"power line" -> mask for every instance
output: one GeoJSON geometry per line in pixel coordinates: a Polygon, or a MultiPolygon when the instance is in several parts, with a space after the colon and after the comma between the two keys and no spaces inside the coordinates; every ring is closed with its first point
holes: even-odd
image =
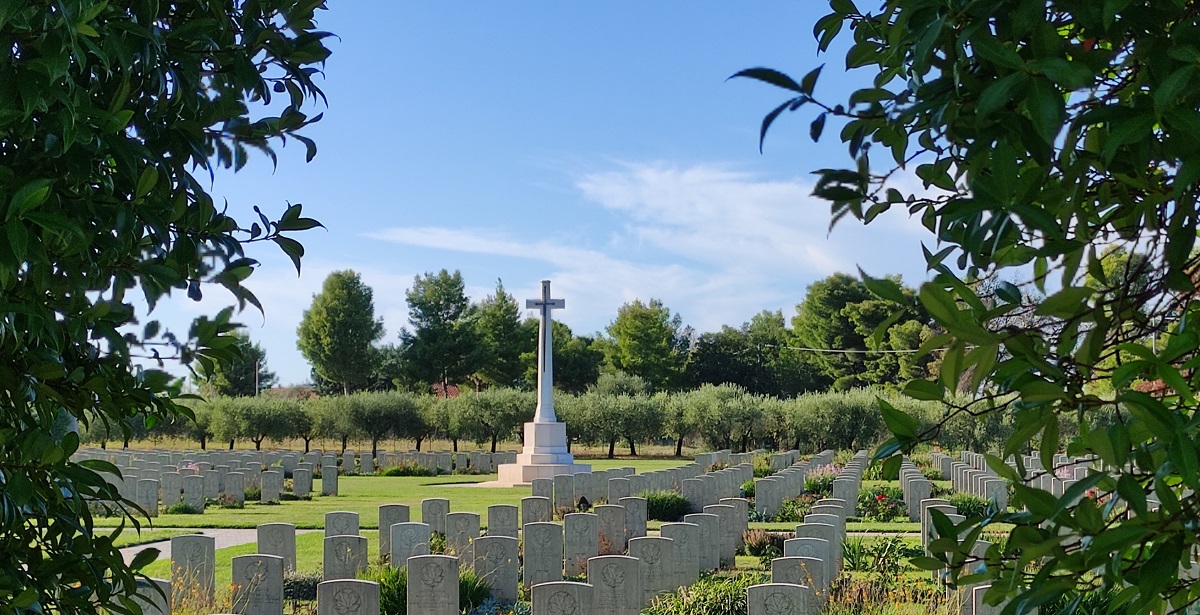
{"type": "Polygon", "coordinates": [[[863,349],[829,349],[802,347],[784,346],[770,344],[759,344],[762,346],[801,351],[834,354],[898,354],[917,353],[923,351],[920,349],[883,349],[879,350],[863,349]]]}

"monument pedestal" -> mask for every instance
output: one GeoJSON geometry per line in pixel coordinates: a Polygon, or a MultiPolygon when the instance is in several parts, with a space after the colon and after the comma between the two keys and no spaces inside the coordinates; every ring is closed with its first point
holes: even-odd
{"type": "Polygon", "coordinates": [[[566,445],[567,440],[565,424],[556,422],[531,422],[524,425],[524,443],[523,452],[517,456],[516,464],[501,464],[498,468],[498,482],[508,485],[517,486],[529,485],[536,478],[552,478],[556,475],[590,472],[590,464],[576,464],[566,445]]]}

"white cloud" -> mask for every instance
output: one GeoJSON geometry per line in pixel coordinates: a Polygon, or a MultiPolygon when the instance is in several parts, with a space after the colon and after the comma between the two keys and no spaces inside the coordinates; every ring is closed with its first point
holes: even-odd
{"type": "MultiPolygon", "coordinates": [[[[829,205],[811,196],[812,184],[796,180],[768,180],[713,164],[685,167],[657,164],[623,164],[614,170],[583,175],[576,183],[587,207],[589,202],[617,216],[609,237],[567,243],[545,237],[576,237],[575,228],[548,229],[532,227],[521,233],[489,228],[427,227],[392,227],[369,233],[368,237],[397,244],[526,261],[526,266],[549,265],[556,295],[568,298],[568,310],[559,317],[582,333],[603,329],[623,303],[636,299],[660,298],[700,331],[716,329],[723,324],[738,325],[762,309],[782,309],[789,314],[809,283],[839,271],[854,273],[859,262],[873,274],[903,272],[911,280],[920,268],[896,271],[900,261],[891,246],[903,247],[919,261],[920,252],[912,233],[916,225],[903,216],[888,214],[865,230],[850,220],[828,236],[829,205]]],[[[509,289],[520,298],[538,293],[537,280],[532,276],[509,289]]]]}

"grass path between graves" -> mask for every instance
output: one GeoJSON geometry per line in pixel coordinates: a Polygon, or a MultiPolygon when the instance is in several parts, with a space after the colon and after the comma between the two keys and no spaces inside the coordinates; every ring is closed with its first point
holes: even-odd
{"type": "MultiPolygon", "coordinates": [[[[385,504],[405,504],[411,507],[411,520],[420,521],[420,501],[427,498],[449,498],[453,512],[472,512],[480,514],[482,525],[486,526],[487,506],[497,504],[519,505],[520,499],[530,495],[530,487],[509,488],[475,487],[471,485],[498,479],[493,475],[447,475],[427,477],[344,476],[339,478],[339,496],[314,495],[311,500],[287,500],[273,506],[248,501],[242,509],[209,506],[203,514],[163,514],[151,520],[148,526],[154,530],[172,528],[253,528],[262,523],[281,522],[291,523],[302,529],[323,529],[325,513],[335,511],[359,512],[361,528],[378,529],[378,507],[385,504]]],[[[684,465],[686,460],[670,459],[641,459],[619,458],[579,460],[598,470],[622,467],[634,467],[641,473],[684,465]]],[[[96,526],[117,526],[120,518],[95,518],[96,526]]],[[[313,486],[319,489],[320,479],[313,486]]]]}

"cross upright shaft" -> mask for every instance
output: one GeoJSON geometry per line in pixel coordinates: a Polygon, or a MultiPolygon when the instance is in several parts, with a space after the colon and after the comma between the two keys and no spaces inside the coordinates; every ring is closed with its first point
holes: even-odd
{"type": "Polygon", "coordinates": [[[542,280],[542,298],[527,300],[526,305],[527,309],[537,309],[539,313],[539,334],[538,357],[537,386],[538,400],[534,419],[534,423],[553,423],[557,421],[553,405],[553,370],[552,321],[551,310],[565,308],[565,299],[551,299],[550,280],[542,280]]]}

